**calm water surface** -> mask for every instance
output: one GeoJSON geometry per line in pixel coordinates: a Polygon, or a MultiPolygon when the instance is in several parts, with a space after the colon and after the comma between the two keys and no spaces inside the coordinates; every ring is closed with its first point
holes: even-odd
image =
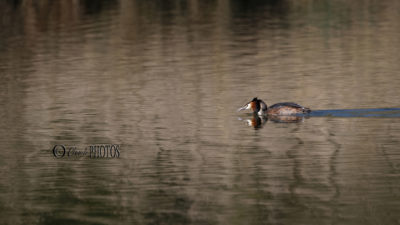
{"type": "Polygon", "coordinates": [[[0,224],[318,224],[400,224],[400,75],[400,17],[398,1],[328,1],[296,0],[267,1],[245,0],[193,1],[33,1],[0,1],[0,224]],[[271,104],[283,101],[293,101],[316,110],[315,114],[296,123],[286,123],[269,120],[254,129],[251,115],[235,110],[256,96],[271,104]],[[95,144],[119,144],[120,158],[54,157],[52,150],[54,145],[74,146],[81,151],[95,144]],[[388,112],[383,108],[394,108],[388,112]]]}

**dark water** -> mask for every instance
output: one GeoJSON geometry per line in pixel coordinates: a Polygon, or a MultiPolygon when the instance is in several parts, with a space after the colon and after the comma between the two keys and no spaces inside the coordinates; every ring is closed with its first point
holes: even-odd
{"type": "Polygon", "coordinates": [[[400,118],[400,108],[374,108],[370,109],[351,109],[329,110],[316,110],[309,114],[309,116],[321,116],[326,117],[324,116],[339,117],[366,117],[387,118],[400,118]]]}
{"type": "Polygon", "coordinates": [[[8,1],[0,2],[0,211],[0,224],[323,224],[400,224],[400,75],[400,5],[399,1],[284,0],[154,1],[38,1],[8,1]],[[256,96],[271,104],[284,101],[292,101],[314,109],[312,115],[291,122],[268,119],[254,129],[251,115],[236,113],[236,109],[256,96]],[[89,154],[96,146],[111,148],[114,144],[114,151],[103,157],[89,154]],[[63,158],[60,152],[53,156],[53,145],[64,145],[67,153],[63,158]],[[67,155],[87,151],[89,155],[67,155]]]}

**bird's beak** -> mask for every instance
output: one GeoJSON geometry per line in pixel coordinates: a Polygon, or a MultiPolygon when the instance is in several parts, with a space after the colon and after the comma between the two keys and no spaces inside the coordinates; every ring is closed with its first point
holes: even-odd
{"type": "Polygon", "coordinates": [[[245,106],[240,108],[236,111],[238,112],[246,109],[248,107],[245,106]]]}

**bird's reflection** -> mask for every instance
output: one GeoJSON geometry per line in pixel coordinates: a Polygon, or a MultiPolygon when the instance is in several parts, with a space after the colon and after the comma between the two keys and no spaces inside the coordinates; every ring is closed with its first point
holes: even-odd
{"type": "Polygon", "coordinates": [[[252,116],[252,118],[243,118],[239,117],[238,119],[246,122],[248,126],[254,127],[256,129],[262,128],[268,119],[268,118],[264,116],[260,116],[256,114],[258,113],[253,113],[252,116]]]}
{"type": "Polygon", "coordinates": [[[305,119],[308,118],[307,116],[303,115],[298,115],[282,116],[272,115],[268,115],[268,119],[274,122],[279,123],[295,123],[304,122],[305,119]]]}
{"type": "Polygon", "coordinates": [[[275,123],[295,123],[304,122],[304,120],[308,118],[303,115],[280,116],[274,115],[260,116],[256,113],[253,113],[251,118],[243,118],[239,117],[238,119],[247,123],[247,125],[253,127],[254,129],[258,129],[263,128],[263,127],[268,120],[275,123]]]}

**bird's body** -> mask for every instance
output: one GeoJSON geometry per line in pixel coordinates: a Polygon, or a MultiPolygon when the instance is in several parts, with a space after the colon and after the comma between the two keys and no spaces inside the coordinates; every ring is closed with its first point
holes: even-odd
{"type": "Polygon", "coordinates": [[[299,114],[304,114],[309,113],[312,111],[310,109],[302,106],[298,104],[290,102],[277,103],[269,107],[268,107],[266,103],[260,99],[254,98],[253,100],[248,103],[244,106],[238,109],[238,111],[244,110],[247,109],[252,109],[253,112],[258,114],[259,115],[268,115],[283,116],[299,114]]]}
{"type": "Polygon", "coordinates": [[[295,114],[308,113],[312,111],[308,108],[302,107],[302,106],[295,103],[289,102],[286,102],[282,103],[277,103],[267,108],[266,113],[266,114],[277,115],[291,115],[295,114]]]}

